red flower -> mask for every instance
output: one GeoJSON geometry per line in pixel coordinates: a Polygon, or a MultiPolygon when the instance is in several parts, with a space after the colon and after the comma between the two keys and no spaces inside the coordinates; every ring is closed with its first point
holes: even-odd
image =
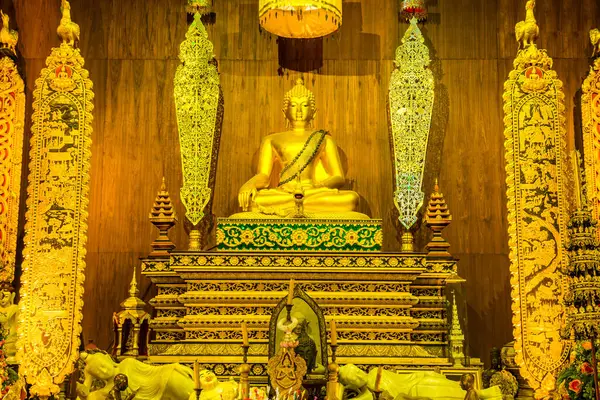
{"type": "Polygon", "coordinates": [[[580,393],[580,392],[582,388],[582,382],[576,378],[569,383],[569,389],[577,394],[580,393]]]}
{"type": "Polygon", "coordinates": [[[581,366],[581,368],[580,369],[583,374],[589,375],[593,374],[594,371],[592,367],[588,362],[584,362],[581,366]]]}

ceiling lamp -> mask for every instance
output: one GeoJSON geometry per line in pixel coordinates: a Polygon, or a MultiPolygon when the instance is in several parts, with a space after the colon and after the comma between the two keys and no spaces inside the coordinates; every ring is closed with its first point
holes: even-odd
{"type": "Polygon", "coordinates": [[[262,27],[273,34],[287,38],[315,38],[325,36],[334,32],[341,26],[342,20],[342,0],[259,0],[259,20],[262,27]]]}
{"type": "Polygon", "coordinates": [[[414,17],[421,22],[427,18],[427,9],[425,5],[425,0],[402,0],[401,3],[401,16],[408,21],[414,17]]]}

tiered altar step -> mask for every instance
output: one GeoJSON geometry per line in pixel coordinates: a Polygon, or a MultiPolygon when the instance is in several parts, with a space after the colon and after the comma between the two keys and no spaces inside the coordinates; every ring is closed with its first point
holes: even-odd
{"type": "Polygon", "coordinates": [[[456,270],[455,260],[436,261],[427,259],[424,254],[372,253],[294,253],[176,252],[168,259],[149,258],[143,261],[143,272],[158,286],[158,295],[150,302],[156,308],[156,316],[150,324],[156,337],[151,341],[149,358],[151,362],[188,362],[199,357],[206,363],[215,366],[220,375],[234,374],[236,365],[241,362],[241,321],[247,321],[250,335],[249,363],[253,364],[252,374],[256,377],[264,375],[268,352],[268,325],[272,310],[287,293],[289,279],[294,278],[299,286],[321,307],[327,320],[335,317],[338,333],[338,362],[365,366],[382,364],[399,369],[414,366],[448,366],[445,279],[456,270]]]}

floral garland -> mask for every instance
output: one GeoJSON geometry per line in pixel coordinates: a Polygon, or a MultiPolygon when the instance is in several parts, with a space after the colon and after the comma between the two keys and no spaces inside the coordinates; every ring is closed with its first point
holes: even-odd
{"type": "Polygon", "coordinates": [[[6,357],[4,351],[4,347],[6,336],[6,332],[0,328],[0,398],[3,398],[9,391],[11,387],[18,379],[18,375],[15,370],[8,366],[6,362],[6,357]]]}
{"type": "MultiPolygon", "coordinates": [[[[570,366],[563,370],[558,377],[559,393],[564,400],[576,400],[591,399],[595,398],[595,392],[592,361],[592,342],[588,341],[584,341],[577,344],[570,366]]],[[[600,352],[600,347],[596,344],[596,352],[600,352]]]]}

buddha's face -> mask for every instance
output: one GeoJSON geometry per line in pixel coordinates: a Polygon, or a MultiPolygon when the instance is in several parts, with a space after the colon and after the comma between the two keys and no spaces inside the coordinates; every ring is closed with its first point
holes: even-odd
{"type": "Polygon", "coordinates": [[[291,97],[287,108],[285,113],[287,118],[293,123],[308,123],[312,118],[314,114],[313,110],[310,104],[308,96],[301,97],[291,97]]]}
{"type": "Polygon", "coordinates": [[[1,292],[0,293],[0,307],[6,308],[7,307],[12,304],[12,297],[10,292],[8,291],[3,291],[1,292]]]}
{"type": "Polygon", "coordinates": [[[199,378],[201,386],[203,389],[207,389],[214,384],[217,380],[216,376],[212,371],[206,370],[202,370],[199,374],[199,378]]]}

